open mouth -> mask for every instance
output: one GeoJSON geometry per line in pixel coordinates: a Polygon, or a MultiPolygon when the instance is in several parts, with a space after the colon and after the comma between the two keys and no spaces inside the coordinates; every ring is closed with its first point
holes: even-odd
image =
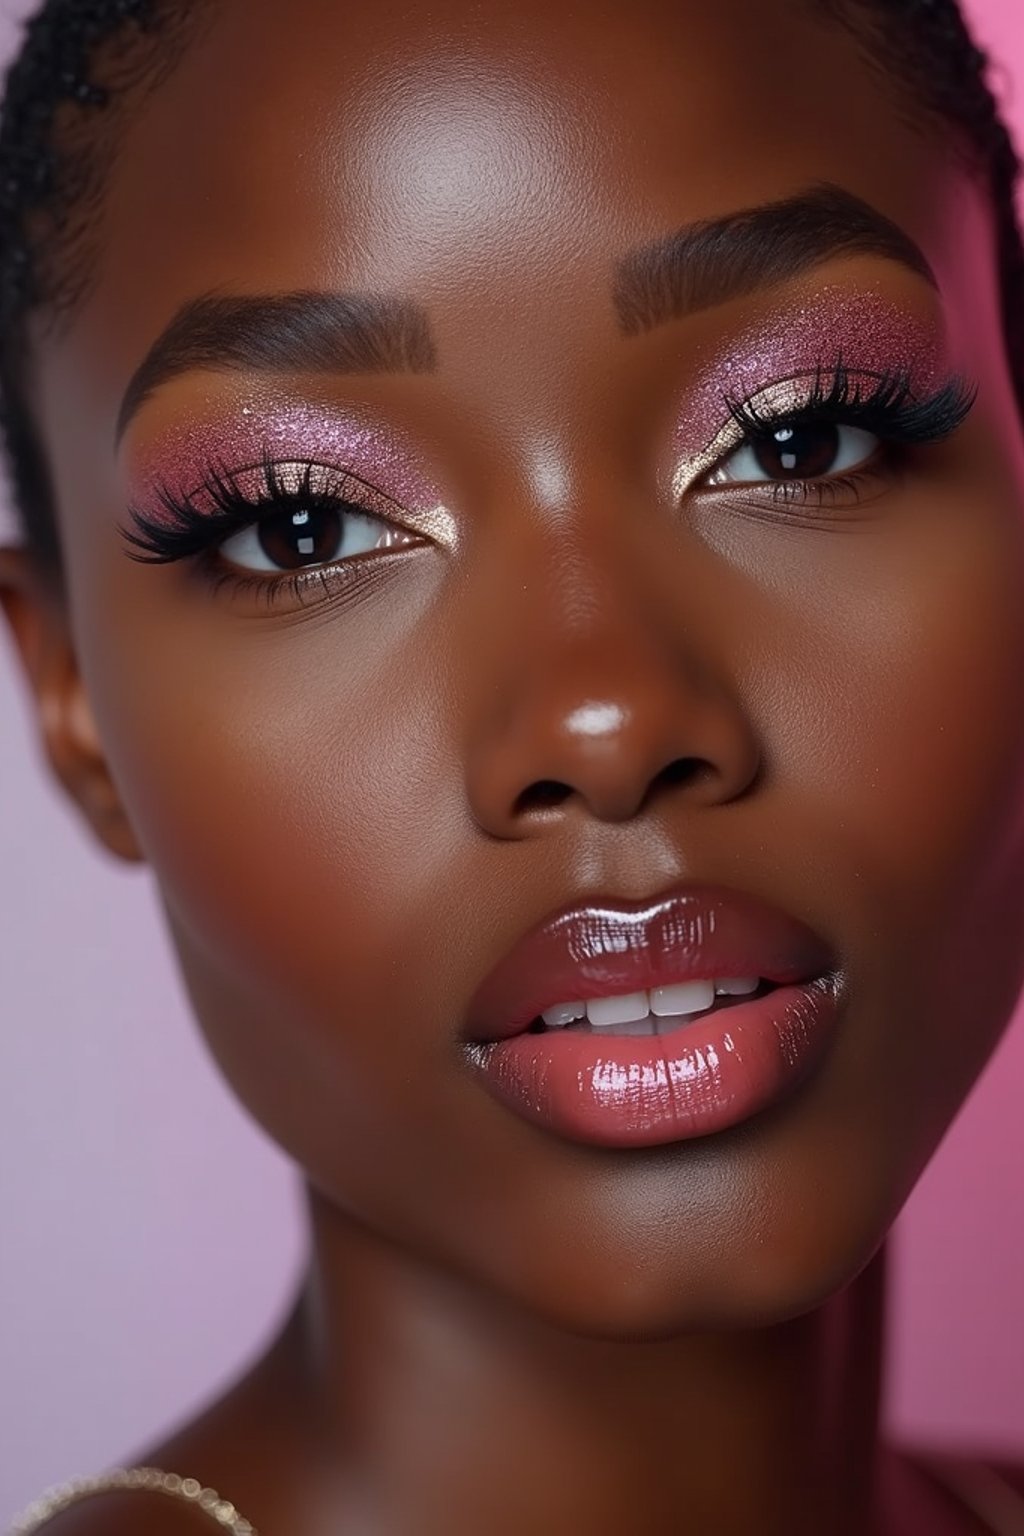
{"type": "Polygon", "coordinates": [[[694,980],[628,994],[557,1004],[534,1019],[525,1032],[531,1034],[558,1032],[592,1033],[607,1036],[652,1036],[669,1034],[688,1023],[767,995],[778,989],[777,984],[757,977],[694,980]]]}

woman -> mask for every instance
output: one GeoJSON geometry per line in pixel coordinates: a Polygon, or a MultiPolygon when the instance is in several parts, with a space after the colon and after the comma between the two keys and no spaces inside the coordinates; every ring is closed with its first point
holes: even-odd
{"type": "Polygon", "coordinates": [[[241,1100],[306,1174],[313,1248],[308,1277],[281,1338],[233,1392],[138,1460],[159,1471],[47,1499],[28,1524],[55,1536],[259,1529],[262,1536],[520,1533],[902,1536],[1024,1530],[1014,1470],[944,1465],[882,1442],[878,1420],[885,1234],[1003,1032],[1024,981],[1022,439],[1024,260],[1012,205],[1016,160],[952,0],[740,0],[570,4],[292,0],[49,0],[9,80],[1,137],[4,416],[24,543],[2,552],[0,592],[53,769],[109,851],[153,866],[189,995],[214,1055],[241,1100]],[[208,1511],[163,1472],[219,1490],[208,1511]]]}

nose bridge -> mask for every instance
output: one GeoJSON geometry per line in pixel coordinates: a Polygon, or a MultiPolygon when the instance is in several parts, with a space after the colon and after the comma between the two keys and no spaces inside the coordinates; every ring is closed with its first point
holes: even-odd
{"type": "Polygon", "coordinates": [[[685,554],[677,546],[669,569],[658,540],[621,537],[589,524],[586,540],[550,519],[522,525],[483,579],[473,582],[480,603],[469,662],[466,768],[468,796],[478,822],[498,835],[525,835],[543,810],[546,823],[554,806],[565,812],[571,803],[598,819],[621,820],[636,814],[656,790],[677,784],[701,799],[733,798],[753,779],[758,762],[757,744],[717,641],[723,621],[697,592],[698,570],[687,575],[685,554]]]}

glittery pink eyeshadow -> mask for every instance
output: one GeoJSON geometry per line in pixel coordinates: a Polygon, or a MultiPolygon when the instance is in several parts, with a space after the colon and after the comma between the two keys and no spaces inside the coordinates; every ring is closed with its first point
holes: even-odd
{"type": "Polygon", "coordinates": [[[427,514],[444,500],[439,489],[419,466],[415,452],[398,433],[382,427],[363,414],[313,402],[277,401],[243,404],[208,418],[174,424],[129,457],[128,477],[131,500],[158,520],[161,512],[154,493],[162,487],[176,497],[196,492],[216,469],[235,473],[259,463],[265,451],[277,462],[308,461],[353,474],[404,509],[427,514]]]}
{"type": "Polygon", "coordinates": [[[695,385],[689,388],[676,433],[676,449],[681,455],[699,455],[707,449],[730,419],[726,401],[742,403],[773,384],[823,368],[826,372],[841,363],[852,373],[859,371],[876,374],[906,373],[916,394],[926,394],[941,382],[944,370],[944,338],[937,320],[930,323],[873,292],[851,295],[847,290],[823,289],[805,302],[782,310],[730,343],[728,352],[703,367],[695,385]]]}

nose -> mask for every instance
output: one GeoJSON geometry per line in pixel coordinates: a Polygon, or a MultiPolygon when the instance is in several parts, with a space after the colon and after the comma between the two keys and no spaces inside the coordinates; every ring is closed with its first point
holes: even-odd
{"type": "Polygon", "coordinates": [[[668,593],[656,580],[650,585],[606,582],[601,593],[576,585],[573,602],[567,605],[565,585],[542,594],[535,583],[508,584],[519,596],[491,609],[483,648],[475,647],[472,673],[476,694],[465,761],[470,808],[480,828],[507,840],[526,837],[578,813],[606,822],[626,822],[667,796],[684,796],[693,807],[726,803],[742,795],[756,779],[762,758],[758,735],[729,675],[721,643],[727,629],[721,608],[709,601],[689,614],[677,588],[668,593]]]}

